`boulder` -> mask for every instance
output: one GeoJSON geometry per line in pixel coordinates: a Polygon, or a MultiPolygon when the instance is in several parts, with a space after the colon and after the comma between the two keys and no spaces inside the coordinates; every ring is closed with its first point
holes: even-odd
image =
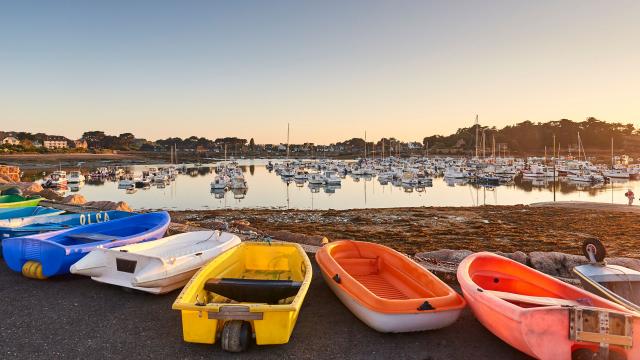
{"type": "Polygon", "coordinates": [[[112,210],[115,210],[131,212],[133,211],[127,203],[123,201],[120,201],[115,204],[115,208],[112,210]]]}
{"type": "Polygon", "coordinates": [[[74,194],[66,197],[61,201],[66,204],[77,205],[82,205],[86,203],[87,202],[84,196],[83,196],[79,194],[74,194]]]}
{"type": "Polygon", "coordinates": [[[573,271],[572,271],[575,266],[582,265],[589,261],[583,256],[560,253],[561,252],[531,252],[529,255],[530,264],[534,269],[553,276],[565,278],[570,278],[574,277],[573,271]]]}
{"type": "Polygon", "coordinates": [[[626,267],[633,270],[640,271],[640,261],[639,259],[629,258],[608,258],[604,260],[607,262],[605,263],[612,265],[617,265],[621,266],[626,267]]]}
{"type": "Polygon", "coordinates": [[[449,263],[458,264],[465,258],[474,252],[467,250],[460,250],[442,249],[440,250],[418,253],[414,256],[420,261],[425,261],[433,263],[449,263]]]}
{"type": "Polygon", "coordinates": [[[38,193],[36,194],[46,199],[54,201],[59,202],[64,198],[56,192],[50,189],[44,189],[38,193]]]}
{"type": "Polygon", "coordinates": [[[21,172],[19,167],[3,165],[0,165],[0,183],[12,183],[19,182],[20,180],[20,172],[21,172]]]}
{"type": "Polygon", "coordinates": [[[329,242],[328,238],[321,235],[307,235],[299,233],[293,233],[289,231],[283,230],[271,230],[264,233],[274,239],[283,241],[317,246],[321,246],[329,242]]]}
{"type": "Polygon", "coordinates": [[[27,185],[23,188],[23,194],[27,195],[31,195],[38,194],[44,190],[41,184],[35,182],[27,185]]]}
{"type": "Polygon", "coordinates": [[[204,224],[206,227],[214,230],[227,231],[228,231],[229,227],[229,224],[223,221],[213,220],[211,221],[206,221],[204,224]]]}
{"type": "Polygon", "coordinates": [[[246,220],[234,220],[229,223],[229,227],[237,229],[240,232],[257,232],[258,230],[250,225],[250,222],[246,220]]]}
{"type": "Polygon", "coordinates": [[[517,251],[512,253],[494,252],[498,255],[509,258],[510,259],[519,262],[523,264],[528,264],[528,255],[525,253],[521,251],[517,251]]]}
{"type": "Polygon", "coordinates": [[[92,201],[84,203],[84,206],[104,211],[112,210],[116,210],[127,211],[131,212],[132,210],[127,203],[122,201],[118,202],[106,201],[92,201]]]}

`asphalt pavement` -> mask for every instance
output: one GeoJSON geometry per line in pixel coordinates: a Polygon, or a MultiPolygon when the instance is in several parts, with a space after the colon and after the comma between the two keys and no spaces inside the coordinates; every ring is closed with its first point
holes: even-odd
{"type": "Polygon", "coordinates": [[[299,359],[467,359],[528,359],[524,355],[503,342],[484,328],[467,308],[460,319],[450,327],[436,331],[399,334],[384,334],[376,332],[362,323],[343,306],[324,282],[314,261],[314,277],[289,344],[274,346],[252,346],[246,353],[232,354],[222,351],[218,345],[185,344],[182,339],[180,313],[170,308],[180,290],[164,295],[153,295],[99,283],[83,277],[70,275],[41,281],[24,278],[21,274],[12,272],[0,258],[0,359],[60,358],[73,359],[113,358],[118,359],[209,359],[213,358],[276,359],[292,358],[299,359]]]}

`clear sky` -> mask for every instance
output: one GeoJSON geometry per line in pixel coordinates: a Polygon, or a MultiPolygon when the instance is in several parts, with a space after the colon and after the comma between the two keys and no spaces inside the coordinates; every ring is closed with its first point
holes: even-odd
{"type": "Polygon", "coordinates": [[[447,134],[472,123],[477,112],[481,123],[500,127],[525,120],[544,121],[566,118],[581,120],[588,116],[640,126],[640,1],[602,1],[568,0],[534,1],[321,0],[137,1],[64,1],[0,0],[0,130],[40,131],[77,138],[86,130],[103,130],[113,135],[128,131],[151,140],[171,136],[254,137],[257,143],[285,142],[287,122],[291,123],[292,141],[326,143],[367,134],[369,139],[390,135],[405,140],[420,140],[424,135],[447,134]]]}

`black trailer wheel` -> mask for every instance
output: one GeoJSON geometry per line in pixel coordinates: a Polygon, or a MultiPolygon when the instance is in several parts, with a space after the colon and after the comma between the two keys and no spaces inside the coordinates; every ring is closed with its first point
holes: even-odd
{"type": "Polygon", "coordinates": [[[573,351],[571,359],[574,360],[594,360],[596,354],[592,351],[588,349],[583,348],[573,351]]]}
{"type": "Polygon", "coordinates": [[[233,320],[226,322],[223,328],[221,336],[221,346],[223,350],[230,352],[240,352],[244,351],[248,348],[251,337],[251,326],[249,322],[238,320],[233,320]]]}
{"type": "Polygon", "coordinates": [[[582,248],[584,256],[589,260],[592,261],[592,255],[596,262],[601,262],[605,260],[606,254],[606,250],[604,246],[601,241],[595,238],[591,238],[584,241],[582,248]]]}

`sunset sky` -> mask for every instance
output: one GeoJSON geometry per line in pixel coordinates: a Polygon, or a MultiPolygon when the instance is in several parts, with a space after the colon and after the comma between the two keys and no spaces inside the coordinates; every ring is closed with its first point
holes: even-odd
{"type": "Polygon", "coordinates": [[[418,140],[427,135],[446,134],[472,124],[476,112],[483,124],[501,127],[525,120],[548,121],[563,118],[582,120],[588,116],[640,126],[640,1],[590,1],[564,0],[542,1],[326,1],[159,1],[21,1],[3,2],[0,9],[0,130],[43,132],[77,138],[86,130],[102,130],[113,135],[128,131],[151,140],[173,136],[254,137],[257,143],[285,142],[287,123],[291,123],[292,142],[327,143],[368,134],[369,139],[391,136],[405,140],[418,140]]]}

